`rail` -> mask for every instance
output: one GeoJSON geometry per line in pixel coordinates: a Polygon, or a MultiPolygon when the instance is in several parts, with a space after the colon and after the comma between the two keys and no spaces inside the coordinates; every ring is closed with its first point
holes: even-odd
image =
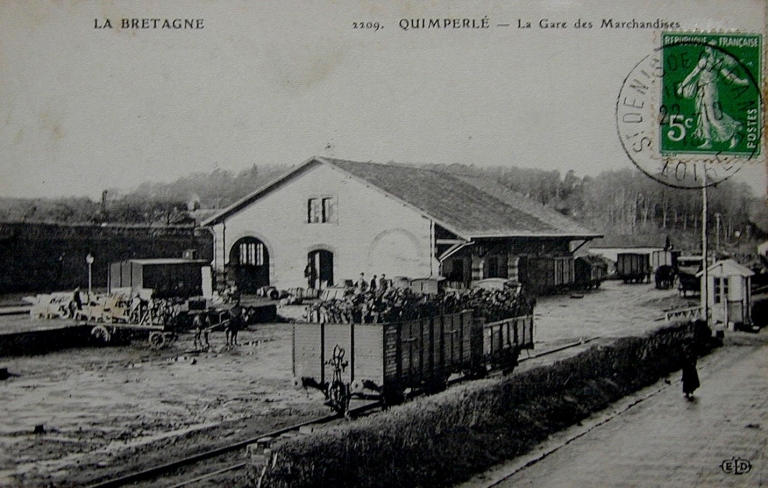
{"type": "MultiPolygon", "coordinates": [[[[243,449],[263,438],[270,437],[274,438],[284,434],[300,430],[301,426],[318,425],[342,418],[339,414],[334,414],[307,421],[260,435],[201,453],[182,458],[178,460],[121,476],[120,477],[91,484],[86,488],[112,488],[156,478],[173,470],[198,463],[223,454],[243,449]]],[[[245,467],[248,463],[241,461],[231,465],[172,485],[173,488],[179,488],[231,471],[245,467]]],[[[589,343],[600,338],[596,336],[582,339],[520,359],[521,362],[535,359],[589,343]]],[[[355,415],[363,413],[380,406],[381,402],[373,402],[351,409],[350,412],[355,415]]],[[[461,378],[449,382],[450,385],[461,381],[461,378]]]]}
{"type": "MultiPolygon", "coordinates": [[[[265,437],[276,437],[291,432],[297,431],[301,428],[306,426],[323,424],[341,418],[340,416],[335,414],[309,420],[273,431],[261,434],[259,436],[239,441],[217,448],[182,458],[171,462],[156,466],[108,480],[98,482],[91,484],[86,488],[112,488],[150,479],[155,478],[170,471],[206,460],[227,453],[243,449],[250,444],[252,444],[265,437]]],[[[359,414],[380,406],[380,402],[372,402],[349,410],[353,414],[359,414]]],[[[229,470],[237,468],[230,466],[229,470]]],[[[208,476],[213,475],[209,472],[208,476]]]]}

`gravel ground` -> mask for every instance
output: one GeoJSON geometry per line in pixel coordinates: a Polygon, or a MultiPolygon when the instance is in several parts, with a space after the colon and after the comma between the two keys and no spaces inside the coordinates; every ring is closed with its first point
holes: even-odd
{"type": "Polygon", "coordinates": [[[582,293],[544,297],[538,299],[535,311],[535,344],[550,345],[568,342],[585,337],[621,337],[631,335],[641,335],[663,325],[663,311],[699,305],[698,298],[680,298],[676,290],[656,290],[653,284],[625,284],[619,281],[605,281],[600,289],[582,293]]]}
{"type": "Polygon", "coordinates": [[[222,346],[222,333],[213,336],[214,350],[206,353],[191,353],[192,335],[186,335],[170,349],[151,352],[141,340],[134,345],[118,347],[72,349],[40,356],[10,358],[3,361],[15,376],[1,384],[3,415],[0,419],[0,486],[68,486],[123,471],[132,466],[149,465],[167,457],[169,448],[179,453],[211,447],[327,413],[320,394],[294,389],[291,376],[291,327],[284,324],[255,326],[255,331],[241,331],[239,347],[228,349],[222,346]],[[33,434],[36,425],[44,425],[45,433],[33,434]]]}
{"type": "MultiPolygon", "coordinates": [[[[74,486],[215,447],[328,413],[318,392],[306,392],[293,388],[291,369],[291,327],[287,324],[256,325],[240,334],[241,347],[223,348],[223,333],[213,334],[214,349],[205,353],[192,352],[192,335],[185,335],[169,349],[151,352],[142,340],[128,346],[70,349],[39,356],[8,358],[2,362],[15,376],[0,384],[0,409],[4,414],[0,420],[0,486],[74,486]],[[45,433],[33,433],[36,425],[44,426],[45,433]]],[[[541,298],[536,309],[536,346],[539,351],[584,337],[612,337],[639,334],[664,324],[657,320],[665,309],[688,305],[672,291],[658,291],[650,285],[627,285],[617,282],[605,282],[602,289],[573,297],[569,295],[541,298]]]]}

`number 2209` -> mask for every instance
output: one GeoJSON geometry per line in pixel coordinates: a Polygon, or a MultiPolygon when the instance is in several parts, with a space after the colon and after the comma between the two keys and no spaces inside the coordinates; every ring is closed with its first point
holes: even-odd
{"type": "Polygon", "coordinates": [[[358,30],[363,30],[361,29],[377,31],[383,28],[383,24],[377,21],[365,21],[363,22],[352,22],[353,29],[358,30]]]}

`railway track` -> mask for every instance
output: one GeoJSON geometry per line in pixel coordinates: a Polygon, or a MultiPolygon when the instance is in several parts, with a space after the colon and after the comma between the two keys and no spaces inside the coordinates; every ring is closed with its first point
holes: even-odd
{"type": "MultiPolygon", "coordinates": [[[[248,445],[252,444],[265,437],[278,437],[284,434],[299,431],[302,427],[323,424],[342,418],[339,414],[327,415],[262,434],[258,436],[236,442],[200,453],[181,458],[177,460],[111,479],[90,484],[87,488],[113,488],[140,482],[155,480],[171,472],[205,461],[240,450],[244,450],[248,445]]],[[[215,470],[168,486],[168,488],[181,488],[190,485],[243,468],[248,464],[245,460],[215,470]]],[[[549,355],[597,340],[600,337],[592,337],[570,343],[519,359],[520,363],[549,355]]],[[[372,402],[350,409],[350,415],[355,416],[380,407],[380,402],[372,402]]],[[[450,382],[451,385],[462,380],[458,379],[450,382]]]]}
{"type": "MultiPolygon", "coordinates": [[[[177,460],[124,475],[119,477],[90,484],[87,488],[111,488],[123,486],[134,483],[156,479],[167,473],[226,454],[245,449],[249,445],[265,437],[270,437],[274,438],[287,433],[299,431],[302,427],[323,424],[342,418],[336,414],[320,417],[262,434],[258,436],[239,441],[200,453],[181,458],[177,460]]],[[[216,471],[173,486],[182,486],[222,473],[243,467],[246,463],[242,462],[216,471]]],[[[359,415],[380,406],[380,402],[372,402],[350,409],[351,415],[359,415]]]]}

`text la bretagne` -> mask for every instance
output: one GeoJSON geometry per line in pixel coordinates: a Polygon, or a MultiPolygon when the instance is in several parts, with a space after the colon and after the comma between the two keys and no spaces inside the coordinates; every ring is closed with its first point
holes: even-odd
{"type": "Polygon", "coordinates": [[[94,29],[111,29],[115,28],[124,29],[149,30],[199,30],[204,29],[204,18],[122,18],[113,24],[112,20],[108,18],[102,19],[94,18],[94,29]]]}

